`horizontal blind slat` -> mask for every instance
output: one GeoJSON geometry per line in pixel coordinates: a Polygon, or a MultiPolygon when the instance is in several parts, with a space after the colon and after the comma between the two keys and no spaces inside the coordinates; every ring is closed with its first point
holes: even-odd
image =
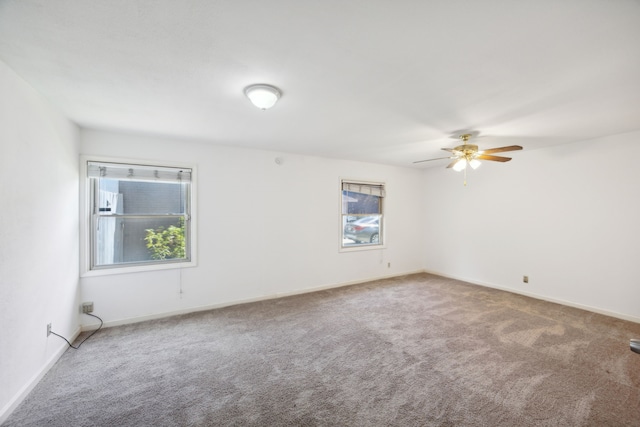
{"type": "Polygon", "coordinates": [[[384,186],[382,185],[363,184],[359,183],[347,182],[346,181],[342,183],[342,187],[343,191],[347,191],[357,193],[377,196],[380,197],[384,197],[385,193],[384,186]]]}
{"type": "Polygon", "coordinates": [[[161,182],[180,183],[187,183],[191,182],[191,169],[187,168],[179,168],[159,167],[140,165],[110,163],[88,162],[87,169],[87,176],[93,178],[102,178],[124,180],[161,182]]]}

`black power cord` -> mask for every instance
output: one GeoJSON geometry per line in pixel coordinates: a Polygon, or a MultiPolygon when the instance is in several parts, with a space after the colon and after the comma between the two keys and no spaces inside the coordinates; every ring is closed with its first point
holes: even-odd
{"type": "Polygon", "coordinates": [[[103,325],[103,322],[101,318],[97,316],[90,313],[83,313],[99,319],[100,321],[100,326],[95,330],[81,342],[79,343],[77,347],[73,346],[65,337],[56,333],[52,331],[50,331],[50,333],[59,337],[65,340],[69,346],[70,347],[76,350],[78,350],[82,344],[86,341],[101,329],[103,325]]]}

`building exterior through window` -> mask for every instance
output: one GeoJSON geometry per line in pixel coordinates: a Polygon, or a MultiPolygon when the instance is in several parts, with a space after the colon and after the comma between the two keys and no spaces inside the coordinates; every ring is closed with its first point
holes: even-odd
{"type": "Polygon", "coordinates": [[[343,180],[341,184],[342,198],[342,247],[372,246],[383,244],[383,202],[385,195],[384,183],[366,183],[343,180]]]}
{"type": "Polygon", "coordinates": [[[90,195],[89,199],[90,225],[90,270],[129,266],[189,262],[191,258],[191,169],[156,166],[95,162],[88,162],[87,167],[90,195]]]}

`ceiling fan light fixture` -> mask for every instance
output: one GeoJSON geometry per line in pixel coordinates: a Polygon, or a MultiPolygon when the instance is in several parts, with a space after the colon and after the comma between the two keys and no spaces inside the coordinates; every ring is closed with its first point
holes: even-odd
{"type": "Polygon", "coordinates": [[[478,168],[481,164],[481,162],[480,161],[476,159],[471,159],[473,160],[469,161],[469,164],[474,170],[478,168]]]}
{"type": "Polygon", "coordinates": [[[247,87],[244,91],[245,94],[254,105],[262,110],[265,110],[273,107],[281,95],[281,92],[276,87],[264,84],[256,84],[247,87]]]}
{"type": "Polygon", "coordinates": [[[467,165],[467,160],[463,158],[459,160],[458,160],[456,164],[453,167],[454,170],[459,172],[465,169],[467,165]]]}

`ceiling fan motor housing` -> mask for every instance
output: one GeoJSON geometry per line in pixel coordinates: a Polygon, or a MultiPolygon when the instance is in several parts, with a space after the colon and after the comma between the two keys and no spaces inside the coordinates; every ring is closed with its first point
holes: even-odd
{"type": "Polygon", "coordinates": [[[458,156],[467,158],[468,157],[472,157],[476,154],[478,153],[478,146],[473,144],[465,144],[456,147],[452,150],[454,154],[458,156]]]}

